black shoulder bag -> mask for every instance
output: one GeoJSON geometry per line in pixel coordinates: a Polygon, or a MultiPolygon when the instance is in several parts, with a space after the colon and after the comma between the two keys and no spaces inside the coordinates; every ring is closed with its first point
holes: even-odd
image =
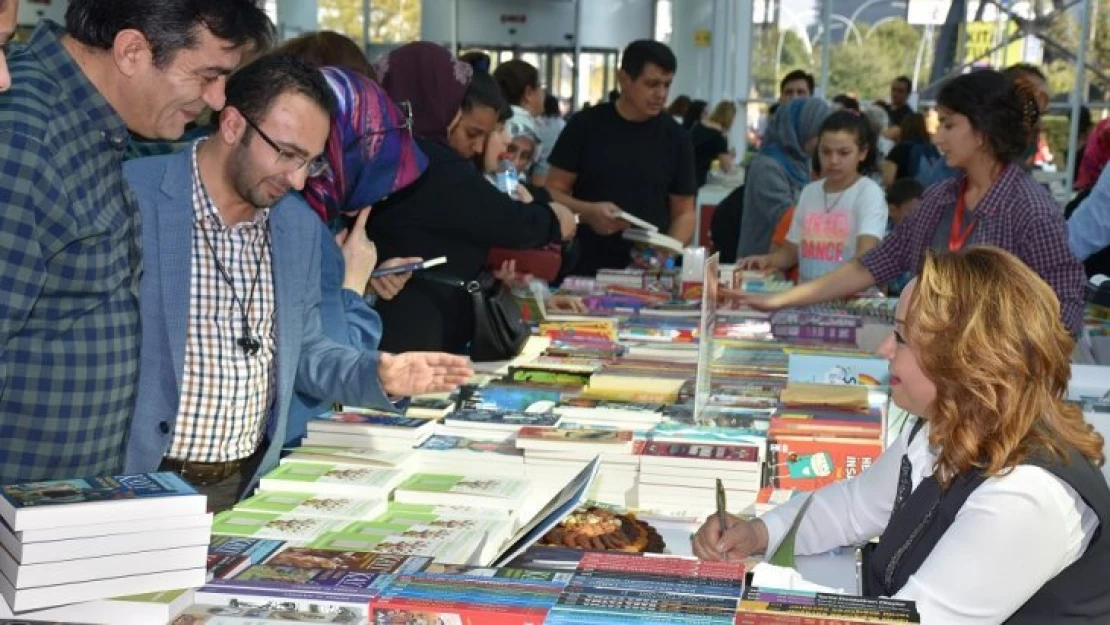
{"type": "Polygon", "coordinates": [[[465,281],[427,272],[420,272],[421,278],[465,290],[471,298],[475,325],[470,346],[470,357],[473,362],[495,362],[509,360],[518,355],[531,333],[523,318],[521,308],[509,290],[504,287],[501,282],[489,273],[483,272],[475,280],[465,281]]]}

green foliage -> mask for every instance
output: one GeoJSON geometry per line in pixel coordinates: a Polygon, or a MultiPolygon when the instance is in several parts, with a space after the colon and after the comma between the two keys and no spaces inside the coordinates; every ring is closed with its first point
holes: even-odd
{"type": "Polygon", "coordinates": [[[1054,161],[1061,168],[1066,161],[1069,142],[1070,124],[1068,117],[1063,115],[1048,115],[1043,118],[1042,123],[1047,143],[1054,157],[1054,161]]]}
{"type": "MultiPolygon", "coordinates": [[[[371,0],[370,40],[374,43],[403,43],[420,39],[421,8],[422,0],[371,0]]],[[[345,34],[358,42],[362,42],[363,30],[363,0],[318,0],[319,28],[336,31],[345,34]]]]}

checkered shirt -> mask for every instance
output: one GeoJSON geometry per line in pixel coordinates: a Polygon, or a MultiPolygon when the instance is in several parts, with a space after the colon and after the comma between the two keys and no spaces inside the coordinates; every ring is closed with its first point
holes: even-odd
{"type": "MultiPolygon", "coordinates": [[[[1061,210],[1049,193],[1018,165],[1009,165],[975,208],[977,222],[972,237],[974,244],[993,245],[1009,251],[1021,259],[1054,289],[1061,303],[1061,320],[1073,334],[1081,333],[1086,279],[1082,265],[1069,250],[1066,224],[1061,210]]],[[[905,271],[919,272],[938,225],[945,214],[953,212],[965,177],[961,175],[939,183],[928,189],[917,210],[899,224],[878,246],[862,256],[861,261],[879,284],[885,284],[905,271]]]]}
{"type": "Polygon", "coordinates": [[[58,25],[46,20],[37,27],[27,45],[15,48],[8,61],[15,86],[0,96],[0,485],[27,481],[117,474],[122,470],[126,437],[134,410],[140,355],[139,279],[141,274],[140,216],[137,203],[122,174],[122,155],[129,137],[123,120],[90,82],[59,41],[63,31],[58,25]]]}
{"type": "Polygon", "coordinates": [[[275,398],[276,307],[274,293],[271,250],[268,232],[269,209],[260,210],[253,220],[226,227],[200,178],[195,151],[203,140],[192,145],[192,178],[194,214],[188,326],[180,402],[173,440],[167,457],[197,462],[223,462],[246,458],[256,451],[275,398]],[[251,335],[261,343],[261,350],[251,356],[236,343],[243,335],[243,313],[235,297],[246,309],[251,335]],[[217,266],[214,255],[230,277],[235,287],[231,289],[217,266]]]}

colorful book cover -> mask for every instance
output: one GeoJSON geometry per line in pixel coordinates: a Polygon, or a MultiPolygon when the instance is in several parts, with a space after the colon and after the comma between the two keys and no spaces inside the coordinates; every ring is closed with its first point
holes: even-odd
{"type": "Polygon", "coordinates": [[[209,554],[207,557],[206,569],[210,579],[224,579],[232,577],[253,564],[250,558],[244,555],[225,555],[209,554]]]}
{"type": "Polygon", "coordinates": [[[558,403],[561,396],[560,391],[530,386],[490,385],[483,387],[471,387],[461,393],[459,405],[464,409],[475,410],[517,412],[549,412],[551,407],[558,403]]]}
{"type": "MultiPolygon", "coordinates": [[[[197,604],[189,607],[172,621],[169,625],[280,625],[284,623],[310,623],[322,625],[363,625],[366,619],[350,609],[341,609],[333,613],[301,611],[295,610],[283,605],[260,607],[245,604],[236,606],[224,605],[207,605],[197,604]]],[[[257,603],[274,603],[262,598],[257,603]]]]}
{"type": "MultiPolygon", "coordinates": [[[[429,426],[430,422],[426,419],[389,414],[352,412],[332,412],[318,418],[319,421],[340,424],[346,424],[370,426],[375,426],[383,428],[413,431],[429,426]]],[[[314,422],[310,421],[310,425],[314,422]]]]}
{"type": "Polygon", "coordinates": [[[524,426],[547,427],[556,427],[561,419],[560,415],[549,412],[535,413],[495,410],[460,410],[446,416],[444,421],[447,426],[473,426],[477,428],[488,427],[511,429],[517,429],[524,426]]]}
{"type": "Polygon", "coordinates": [[[266,564],[270,566],[315,569],[351,569],[392,574],[422,571],[433,561],[430,557],[420,556],[405,556],[389,553],[371,552],[340,551],[299,547],[288,547],[272,557],[266,564]]]}
{"type": "Polygon", "coordinates": [[[645,556],[606,552],[585,552],[579,559],[576,567],[579,572],[598,571],[633,573],[676,576],[685,578],[730,580],[737,582],[743,581],[746,571],[743,562],[721,562],[694,560],[683,558],[645,556]]]}
{"type": "Polygon", "coordinates": [[[625,430],[619,430],[595,428],[562,428],[558,429],[546,428],[524,427],[517,434],[517,441],[539,441],[563,444],[585,443],[596,444],[611,444],[615,446],[629,445],[633,439],[633,432],[625,430]]]}
{"type": "Polygon", "coordinates": [[[536,384],[571,387],[583,387],[589,383],[592,372],[584,372],[562,371],[552,369],[534,368],[510,368],[509,379],[515,382],[530,384],[536,384]]]}
{"type": "Polygon", "coordinates": [[[211,581],[205,587],[222,588],[251,588],[285,590],[352,590],[359,591],[375,589],[383,585],[387,577],[376,571],[343,570],[335,569],[315,569],[265,564],[252,566],[241,573],[233,579],[211,581]]]}
{"type": "MultiPolygon", "coordinates": [[[[77,479],[34,482],[1,486],[0,493],[9,508],[18,510],[51,505],[148,498],[156,498],[199,494],[192,486],[175,473],[164,472],[77,479]]],[[[11,527],[11,520],[5,514],[5,519],[11,527]]]]}
{"type": "Polygon", "coordinates": [[[212,531],[219,534],[280,540],[300,543],[309,541],[326,532],[337,530],[348,522],[340,519],[325,519],[239,510],[229,510],[216,515],[213,524],[212,531]]]}
{"type": "Polygon", "coordinates": [[[754,446],[766,446],[768,423],[766,419],[754,419],[750,428],[741,428],[714,426],[695,426],[671,422],[661,423],[650,432],[650,440],[657,442],[666,442],[696,444],[730,444],[754,446]]]}
{"type": "Polygon", "coordinates": [[[387,502],[382,499],[359,499],[308,493],[291,493],[271,491],[263,491],[237,504],[235,509],[301,517],[344,519],[370,519],[384,511],[387,502]]]}
{"type": "Polygon", "coordinates": [[[278,540],[222,535],[214,533],[209,544],[209,554],[234,556],[241,555],[247,556],[253,564],[260,564],[284,546],[285,542],[278,540]]]}
{"type": "Polygon", "coordinates": [[[774,488],[812,491],[832,483],[853,477],[870,467],[882,452],[881,442],[865,443],[813,438],[808,440],[777,440],[771,444],[770,464],[771,484],[774,488]]]}
{"type": "Polygon", "coordinates": [[[651,457],[731,462],[760,462],[762,446],[752,445],[711,445],[649,441],[644,447],[641,455],[651,457]]]}
{"type": "Polygon", "coordinates": [[[809,383],[858,385],[875,387],[889,385],[889,363],[884,359],[869,357],[855,357],[844,354],[824,355],[813,353],[790,353],[789,360],[788,379],[792,382],[805,382],[809,383]]]}
{"type": "Polygon", "coordinates": [[[405,491],[449,495],[464,495],[515,501],[523,496],[529,485],[529,481],[517,479],[428,473],[418,473],[413,475],[398,487],[397,491],[405,491]]]}
{"type": "Polygon", "coordinates": [[[510,441],[487,441],[475,440],[462,437],[436,434],[430,437],[415,449],[425,452],[456,452],[474,456],[478,458],[492,456],[496,456],[498,461],[504,460],[523,461],[523,452],[516,448],[515,444],[510,441]]]}

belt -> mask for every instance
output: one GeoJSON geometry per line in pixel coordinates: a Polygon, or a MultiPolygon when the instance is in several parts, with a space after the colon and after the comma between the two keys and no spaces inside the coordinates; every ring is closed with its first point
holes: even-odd
{"type": "Polygon", "coordinates": [[[160,465],[160,469],[177,472],[192,484],[202,486],[208,486],[221,482],[239,471],[252,457],[247,457],[241,459],[223,462],[198,462],[169,458],[164,458],[160,465]]]}

